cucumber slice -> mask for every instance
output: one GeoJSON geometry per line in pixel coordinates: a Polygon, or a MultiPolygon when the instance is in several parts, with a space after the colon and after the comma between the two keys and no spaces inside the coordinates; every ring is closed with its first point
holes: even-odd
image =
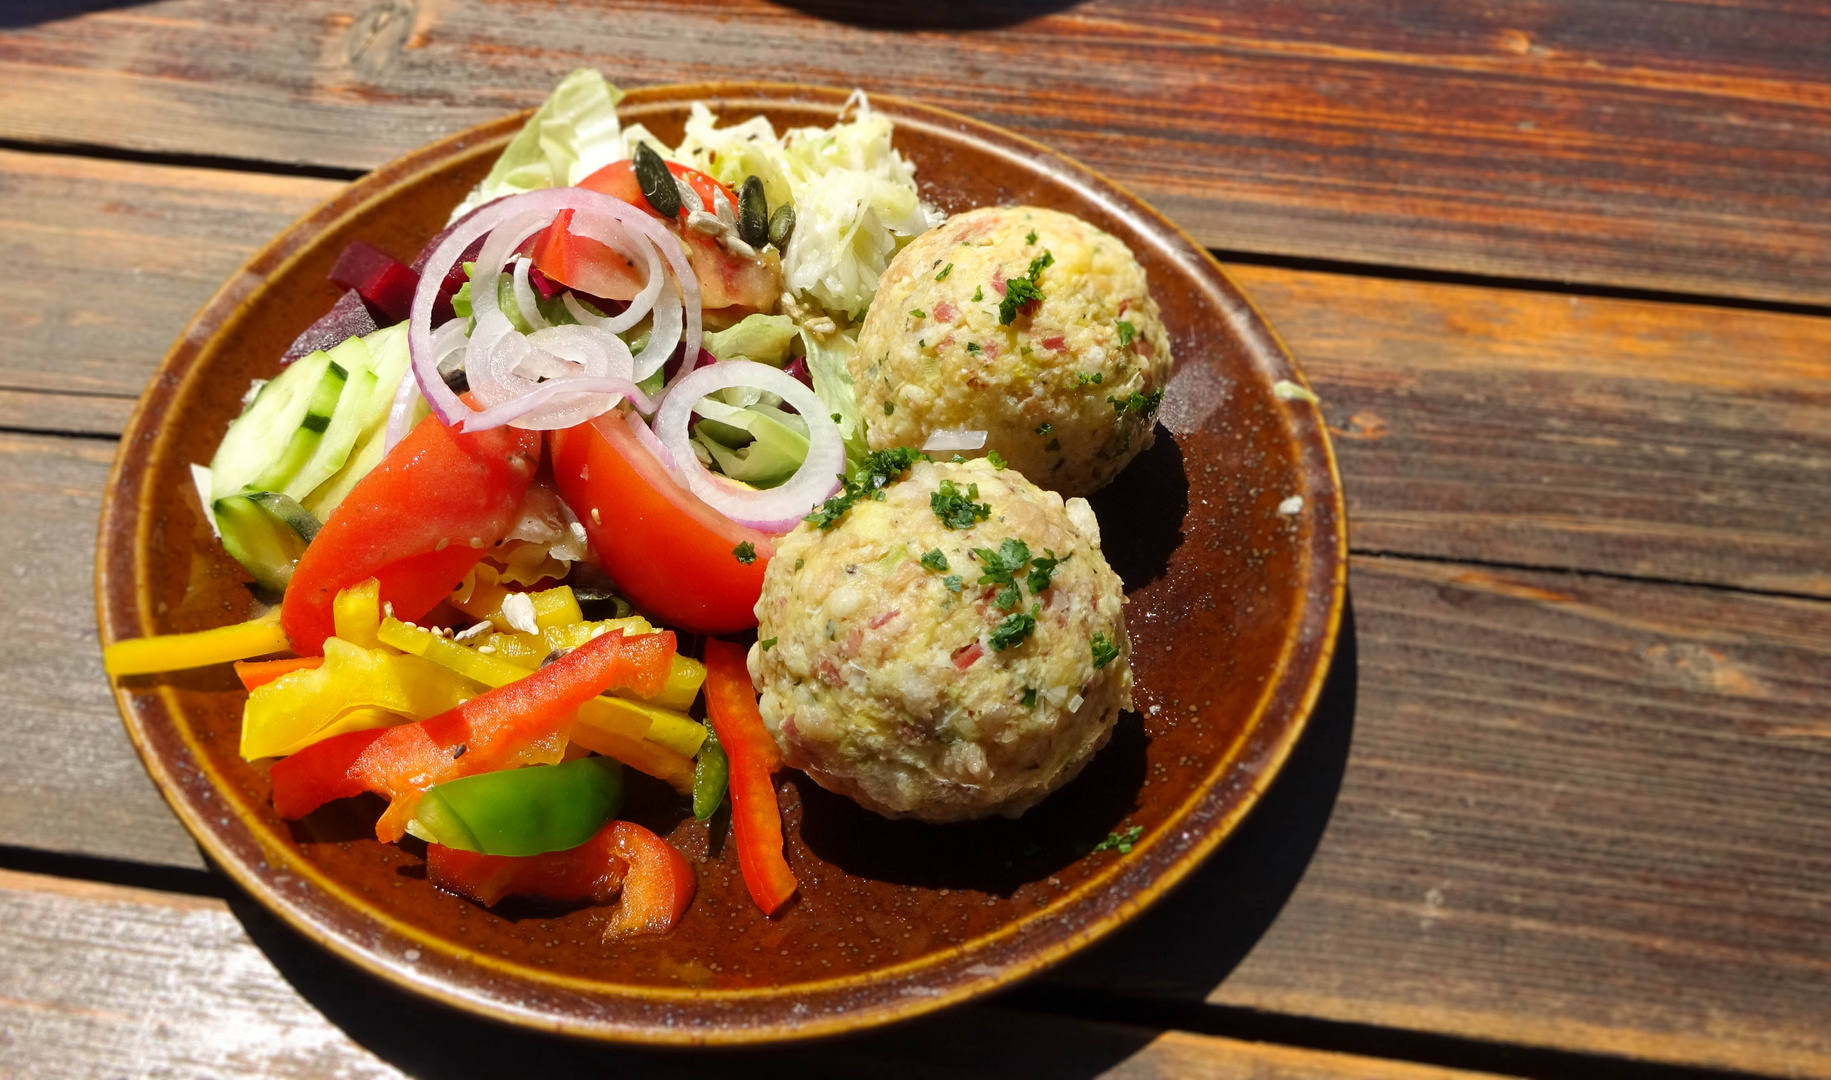
{"type": "MultiPolygon", "coordinates": [[[[211,463],[213,500],[242,492],[267,472],[285,451],[294,433],[300,428],[318,395],[319,385],[331,377],[329,355],[317,351],[294,362],[261,389],[227,431],[211,463]]],[[[333,381],[341,390],[342,378],[333,381]]]]}
{"type": "Polygon", "coordinates": [[[277,492],[256,492],[229,496],[215,500],[213,508],[225,549],[254,576],[258,584],[276,593],[283,592],[289,582],[298,559],[319,528],[319,521],[292,499],[277,492]]]}
{"type": "Polygon", "coordinates": [[[304,503],[305,507],[322,520],[328,520],[333,512],[360,480],[376,467],[384,457],[385,434],[378,430],[358,447],[342,470],[312,493],[304,503]]]}
{"type": "Polygon", "coordinates": [[[327,520],[349,491],[381,461],[384,455],[385,427],[395,394],[402,378],[409,378],[410,355],[405,323],[369,334],[364,340],[373,356],[373,370],[377,378],[373,403],[366,411],[369,415],[356,444],[340,471],[322,483],[300,502],[322,520],[327,520]]]}
{"type": "Polygon", "coordinates": [[[310,460],[320,444],[333,419],[340,398],[348,383],[348,371],[331,357],[325,373],[314,389],[305,414],[276,459],[248,486],[259,491],[283,491],[286,485],[310,460]]]}
{"type": "Polygon", "coordinates": [[[332,364],[348,372],[348,379],[336,401],[334,412],[307,460],[276,489],[296,500],[301,500],[341,468],[355,446],[373,407],[377,378],[372,370],[374,359],[362,338],[349,338],[329,351],[332,364]]]}

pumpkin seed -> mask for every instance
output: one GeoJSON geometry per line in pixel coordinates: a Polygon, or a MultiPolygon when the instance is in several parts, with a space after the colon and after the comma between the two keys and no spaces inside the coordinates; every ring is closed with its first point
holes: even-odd
{"type": "Polygon", "coordinates": [[[779,249],[784,250],[793,233],[797,221],[793,205],[785,203],[776,210],[769,222],[767,233],[768,242],[773,244],[779,249]]]}
{"type": "Polygon", "coordinates": [[[640,143],[635,154],[634,167],[641,191],[651,207],[665,218],[673,218],[679,215],[681,207],[680,197],[671,173],[658,153],[646,143],[640,143]]]}
{"type": "Polygon", "coordinates": [[[738,235],[744,242],[754,248],[760,248],[769,241],[769,220],[766,195],[761,179],[754,174],[745,179],[739,194],[738,235]]]}

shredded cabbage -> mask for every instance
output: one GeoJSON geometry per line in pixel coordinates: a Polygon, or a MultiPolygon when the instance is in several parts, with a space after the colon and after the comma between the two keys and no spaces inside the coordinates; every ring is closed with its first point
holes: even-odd
{"type": "Polygon", "coordinates": [[[863,423],[859,414],[854,384],[848,366],[848,358],[856,353],[856,331],[847,331],[821,336],[802,330],[808,368],[815,393],[830,410],[844,440],[848,473],[857,468],[869,452],[863,423]]]}
{"type": "Polygon", "coordinates": [[[760,177],[772,208],[788,201],[795,209],[796,225],[783,256],[784,285],[792,292],[812,299],[831,312],[860,313],[875,295],[877,282],[893,256],[906,242],[942,221],[940,212],[919,200],[912,165],[892,146],[893,122],[871,109],[863,92],[855,92],[844,109],[854,117],[828,128],[791,129],[778,139],[768,120],[760,116],[726,128],[717,128],[717,117],[702,103],[693,103],[682,142],[672,156],[735,187],[751,174],[760,177]]]}
{"type": "Polygon", "coordinates": [[[566,77],[512,140],[484,179],[454,211],[450,220],[454,221],[478,206],[504,196],[544,188],[575,184],[604,166],[627,157],[615,108],[624,94],[594,70],[579,68],[566,77]]]}
{"type": "Polygon", "coordinates": [[[750,314],[731,328],[705,335],[702,345],[720,361],[744,359],[781,367],[789,362],[791,346],[798,332],[793,319],[784,315],[750,314]]]}

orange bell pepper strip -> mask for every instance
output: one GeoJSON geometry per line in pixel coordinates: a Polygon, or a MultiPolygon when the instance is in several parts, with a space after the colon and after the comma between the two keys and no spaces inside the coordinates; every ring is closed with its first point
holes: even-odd
{"type": "Polygon", "coordinates": [[[321,656],[310,656],[261,661],[236,661],[233,665],[235,672],[247,691],[253,690],[293,671],[315,669],[321,666],[325,659],[321,656]]]}
{"type": "Polygon", "coordinates": [[[799,886],[784,857],[781,815],[771,774],[782,763],[779,749],[762,722],[746,660],[746,650],[740,645],[708,638],[705,648],[707,712],[715,733],[728,758],[732,822],[743,876],[754,901],[767,917],[777,915],[799,886]]]}
{"type": "Polygon", "coordinates": [[[628,821],[611,821],[590,840],[574,849],[529,856],[484,855],[434,844],[428,845],[427,876],[437,887],[468,897],[489,908],[508,895],[534,896],[561,901],[589,900],[600,904],[609,902],[621,889],[622,901],[604,934],[605,940],[665,932],[675,925],[693,900],[697,883],[693,869],[681,853],[651,831],[628,821]]]}
{"type": "Polygon", "coordinates": [[[505,427],[476,433],[457,433],[430,416],[417,425],[341,502],[300,557],[282,604],[281,624],[295,652],[303,656],[321,652],[323,640],[334,632],[333,602],[339,591],[372,577],[379,578],[381,604],[401,620],[417,620],[442,601],[480,559],[518,523],[528,483],[540,462],[541,433],[505,427]]]}
{"type": "Polygon", "coordinates": [[[600,636],[520,680],[486,692],[452,710],[420,722],[374,731],[352,732],[321,741],[272,766],[273,802],[281,818],[297,819],[329,801],[369,791],[390,799],[390,805],[376,824],[376,835],[386,843],[401,838],[425,789],[462,776],[515,766],[526,749],[565,735],[579,706],[611,688],[628,688],[658,694],[668,678],[676,646],[673,633],[632,636],[615,633],[600,636]]]}

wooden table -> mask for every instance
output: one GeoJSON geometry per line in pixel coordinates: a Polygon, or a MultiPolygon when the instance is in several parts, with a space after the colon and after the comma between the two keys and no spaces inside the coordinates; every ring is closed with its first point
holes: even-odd
{"type": "Polygon", "coordinates": [[[359,0],[21,0],[0,5],[0,325],[0,544],[9,552],[0,647],[0,1074],[26,1076],[524,1075],[536,1070],[852,1075],[1427,1077],[1831,1076],[1831,6],[1807,3],[1545,0],[1530,4],[931,0],[913,17],[837,0],[604,3],[359,0]],[[100,668],[91,598],[91,539],[118,432],[155,363],[195,309],[266,238],[362,171],[450,131],[531,104],[578,64],[629,85],[737,76],[825,82],[916,96],[1027,133],[1128,183],[1217,250],[1283,334],[1321,395],[1343,465],[1353,526],[1352,620],[1323,710],[1265,806],[1191,884],[1094,952],[996,1001],[865,1039],[708,1061],[584,1045],[500,1029],[400,995],[303,943],[210,870],[150,785],[124,736],[100,668]]]}

